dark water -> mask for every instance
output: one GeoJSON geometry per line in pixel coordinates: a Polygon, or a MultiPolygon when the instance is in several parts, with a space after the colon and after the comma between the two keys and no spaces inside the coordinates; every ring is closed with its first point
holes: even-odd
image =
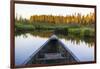
{"type": "MultiPolygon", "coordinates": [[[[27,58],[30,58],[28,57],[32,54],[40,47],[48,40],[50,35],[52,34],[48,32],[44,32],[40,33],[38,32],[36,33],[32,32],[30,33],[21,33],[16,35],[15,38],[15,63],[16,65],[20,65],[24,63],[27,58]]],[[[58,36],[59,38],[66,46],[67,47],[72,51],[81,62],[86,61],[94,61],[94,44],[93,39],[87,38],[87,39],[76,37],[75,38],[70,36],[66,37],[61,35],[58,36]]]]}

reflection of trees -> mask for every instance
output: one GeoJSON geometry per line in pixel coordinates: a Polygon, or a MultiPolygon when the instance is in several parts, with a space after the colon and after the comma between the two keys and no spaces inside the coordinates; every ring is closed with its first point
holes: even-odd
{"type": "Polygon", "coordinates": [[[27,32],[21,31],[22,32],[19,31],[15,31],[15,36],[21,36],[22,33],[23,35],[27,32]]]}
{"type": "Polygon", "coordinates": [[[94,46],[95,39],[90,37],[79,36],[75,35],[70,35],[70,33],[67,37],[67,40],[71,40],[72,43],[80,44],[82,42],[86,42],[84,43],[88,44],[89,47],[94,46]]]}
{"type": "MultiPolygon", "coordinates": [[[[66,40],[72,40],[70,41],[74,44],[77,43],[75,44],[80,44],[80,42],[84,42],[89,45],[87,46],[89,47],[94,46],[95,39],[94,38],[86,37],[82,36],[84,37],[75,35],[70,34],[66,35],[61,34],[57,34],[58,37],[66,40]]],[[[38,36],[41,37],[46,38],[50,37],[53,33],[53,31],[32,31],[28,32],[30,31],[26,32],[21,32],[23,31],[15,33],[16,36],[21,36],[19,35],[24,34],[25,39],[27,37],[26,33],[29,33],[34,36],[38,36]]]]}
{"type": "Polygon", "coordinates": [[[51,31],[33,31],[35,32],[30,32],[32,35],[37,36],[44,37],[45,38],[49,37],[54,33],[51,31]]]}
{"type": "Polygon", "coordinates": [[[25,35],[24,33],[23,38],[27,38],[28,37],[26,33],[25,35]]]}
{"type": "Polygon", "coordinates": [[[26,33],[27,32],[22,31],[20,32],[15,32],[15,36],[17,36],[15,37],[23,35],[23,38],[27,38],[28,37],[26,33]]]}
{"type": "Polygon", "coordinates": [[[88,45],[90,47],[94,45],[95,43],[95,38],[85,37],[83,37],[83,41],[85,41],[88,45]]]}
{"type": "Polygon", "coordinates": [[[89,42],[91,43],[87,42],[83,41],[85,40],[78,40],[80,41],[75,40],[71,40],[71,43],[74,44],[80,44],[84,42],[85,42],[85,44],[89,47],[90,47],[94,46],[94,42],[89,42]]]}

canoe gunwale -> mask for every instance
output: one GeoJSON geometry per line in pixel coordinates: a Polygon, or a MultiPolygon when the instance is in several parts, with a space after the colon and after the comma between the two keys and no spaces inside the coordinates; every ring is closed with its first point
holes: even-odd
{"type": "Polygon", "coordinates": [[[44,46],[51,40],[48,40],[38,49],[30,56],[28,57],[30,58],[26,59],[24,63],[21,64],[26,64],[30,59],[31,61],[32,56],[33,58],[44,46]]]}
{"type": "Polygon", "coordinates": [[[81,62],[80,61],[70,49],[66,46],[59,40],[58,39],[59,43],[61,43],[64,48],[72,55],[77,62],[81,62]]]}

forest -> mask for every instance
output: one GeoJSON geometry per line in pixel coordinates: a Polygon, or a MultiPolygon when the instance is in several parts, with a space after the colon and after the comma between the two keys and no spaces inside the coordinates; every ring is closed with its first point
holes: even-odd
{"type": "Polygon", "coordinates": [[[63,16],[59,15],[56,16],[52,15],[34,15],[30,16],[30,19],[22,18],[22,16],[19,17],[19,19],[17,15],[15,18],[15,32],[18,31],[37,31],[35,30],[44,31],[48,31],[46,30],[50,31],[54,31],[55,33],[55,31],[59,33],[61,31],[66,32],[68,34],[83,36],[90,37],[94,37],[95,35],[95,13],[90,13],[86,15],[82,15],[78,13],[77,14],[75,13],[76,14],[63,16]]]}

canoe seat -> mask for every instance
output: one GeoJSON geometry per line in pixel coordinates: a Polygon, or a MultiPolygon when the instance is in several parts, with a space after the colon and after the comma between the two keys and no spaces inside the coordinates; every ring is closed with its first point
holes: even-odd
{"type": "Polygon", "coordinates": [[[44,55],[45,59],[63,59],[64,57],[60,54],[62,53],[47,53],[45,54],[44,55]]]}

